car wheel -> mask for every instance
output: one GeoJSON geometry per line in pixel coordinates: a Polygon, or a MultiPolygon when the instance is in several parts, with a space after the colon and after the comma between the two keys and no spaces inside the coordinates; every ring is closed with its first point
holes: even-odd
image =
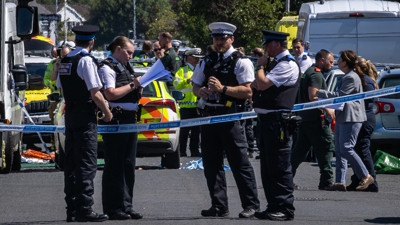
{"type": "Polygon", "coordinates": [[[180,158],[179,143],[175,151],[175,152],[167,154],[162,155],[161,160],[161,166],[168,169],[179,169],[180,167],[180,158]]]}
{"type": "Polygon", "coordinates": [[[13,159],[14,155],[11,140],[11,136],[9,132],[0,132],[0,136],[1,144],[0,142],[2,154],[2,159],[5,163],[5,167],[4,167],[0,170],[0,174],[7,174],[11,172],[12,168],[13,159]],[[2,136],[5,134],[5,137],[2,136]]]}
{"type": "MultiPolygon", "coordinates": [[[[21,152],[22,154],[21,147],[21,141],[19,141],[18,144],[17,148],[18,148],[17,150],[13,152],[14,155],[13,156],[12,171],[20,171],[21,169],[21,152]]],[[[19,139],[22,140],[22,139],[23,138],[19,139]]]]}

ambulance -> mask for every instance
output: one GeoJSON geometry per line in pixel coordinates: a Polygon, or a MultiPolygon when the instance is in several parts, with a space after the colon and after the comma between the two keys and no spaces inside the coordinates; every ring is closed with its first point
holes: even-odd
{"type": "Polygon", "coordinates": [[[302,3],[299,13],[297,37],[303,40],[309,52],[317,52],[322,49],[326,49],[336,54],[343,50],[353,50],[360,56],[375,63],[400,63],[400,58],[397,56],[400,51],[400,3],[388,1],[370,0],[337,0],[327,1],[321,0],[317,2],[302,3]]]}

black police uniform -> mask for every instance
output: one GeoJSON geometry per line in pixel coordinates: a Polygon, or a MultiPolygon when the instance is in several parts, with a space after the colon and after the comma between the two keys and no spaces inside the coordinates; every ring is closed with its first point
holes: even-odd
{"type": "MultiPolygon", "coordinates": [[[[328,126],[328,122],[325,119],[324,112],[320,109],[311,109],[309,110],[299,111],[298,115],[302,117],[302,121],[299,127],[298,135],[291,154],[291,160],[293,176],[294,176],[298,167],[304,160],[307,156],[312,145],[312,147],[317,159],[320,170],[320,174],[319,189],[324,190],[325,187],[329,187],[334,181],[333,175],[333,171],[331,163],[334,149],[333,140],[333,136],[331,130],[328,126]]],[[[299,103],[306,103],[310,102],[309,97],[308,88],[313,87],[319,89],[326,89],[326,84],[321,69],[313,65],[305,71],[305,72],[301,77],[299,90],[297,98],[299,103]]]]}
{"type": "Polygon", "coordinates": [[[83,57],[90,57],[79,54],[73,57],[65,57],[60,63],[72,63],[71,76],[60,76],[60,80],[63,87],[64,98],[66,103],[65,116],[66,139],[65,142],[65,165],[64,169],[65,179],[65,191],[66,195],[67,209],[77,210],[83,207],[89,209],[94,202],[92,196],[94,192],[93,180],[95,176],[97,168],[97,121],[95,112],[96,106],[92,100],[91,95],[86,86],[85,81],[80,78],[77,73],[77,67],[79,60],[83,57]]]}
{"type": "MultiPolygon", "coordinates": [[[[289,119],[292,115],[290,111],[293,107],[295,102],[298,86],[298,78],[296,84],[289,86],[282,85],[278,87],[274,85],[263,91],[253,91],[253,108],[266,110],[284,110],[282,111],[269,112],[265,114],[258,113],[259,131],[260,147],[259,145],[260,155],[261,176],[265,194],[268,203],[266,211],[254,214],[259,219],[285,220],[290,220],[294,218],[294,213],[295,209],[293,205],[294,200],[293,191],[293,179],[290,162],[290,155],[292,144],[292,138],[293,130],[289,127],[291,123],[289,119]],[[283,214],[280,217],[278,213],[283,214]]],[[[289,53],[278,60],[274,60],[267,71],[272,71],[277,64],[286,61],[296,61],[289,53]]],[[[265,39],[275,35],[275,33],[266,33],[263,30],[265,39]]],[[[286,40],[286,33],[282,37],[286,40]]],[[[298,75],[300,78],[300,67],[298,75]]],[[[281,39],[272,39],[275,40],[283,40],[281,39]]]]}
{"type": "MultiPolygon", "coordinates": [[[[247,152],[247,141],[245,135],[244,121],[229,122],[206,125],[201,126],[201,143],[204,171],[213,207],[219,209],[221,213],[228,211],[228,205],[227,188],[224,168],[223,167],[225,153],[237,185],[239,190],[239,194],[243,209],[259,209],[259,204],[255,176],[252,166],[248,159],[247,152]]],[[[217,71],[213,70],[215,65],[218,60],[218,54],[215,52],[207,56],[204,70],[205,78],[203,85],[207,87],[207,81],[210,76],[214,76],[225,86],[238,86],[239,84],[234,73],[234,69],[237,61],[237,56],[241,55],[237,51],[231,55],[236,55],[234,61],[230,56],[222,63],[221,61],[217,71]]],[[[207,116],[227,114],[245,111],[244,99],[237,99],[221,93],[220,99],[207,100],[208,103],[217,103],[231,107],[216,107],[206,106],[201,112],[202,116],[207,116]]]]}
{"type": "MultiPolygon", "coordinates": [[[[68,55],[62,59],[59,71],[59,77],[63,90],[64,97],[66,105],[65,120],[65,133],[66,137],[65,144],[65,155],[64,178],[65,186],[64,191],[66,195],[65,200],[67,204],[67,221],[71,221],[75,210],[76,221],[103,221],[109,218],[105,215],[94,213],[92,207],[94,201],[92,196],[94,192],[94,187],[93,180],[95,176],[97,168],[97,129],[96,106],[91,97],[91,93],[87,90],[86,82],[78,75],[77,68],[80,60],[84,57],[91,57],[93,61],[97,63],[96,59],[89,55],[87,52],[82,51],[74,56],[68,55]]],[[[77,34],[76,38],[80,40],[90,40],[94,38],[94,34],[98,31],[98,27],[89,25],[73,27],[73,31],[77,34]]]]}
{"type": "MultiPolygon", "coordinates": [[[[132,203],[135,178],[135,169],[137,146],[137,132],[132,132],[128,133],[106,133],[102,134],[104,147],[104,155],[105,165],[102,180],[102,193],[103,211],[109,215],[110,219],[118,213],[122,212],[131,215],[134,210],[132,203]]],[[[116,72],[116,81],[115,88],[127,85],[133,81],[133,76],[134,72],[129,63],[123,65],[108,58],[101,62],[99,67],[106,65],[116,72]]],[[[109,122],[99,121],[99,124],[107,125],[130,124],[136,123],[139,110],[133,111],[117,107],[112,108],[113,120],[109,122]]],[[[138,103],[140,96],[138,89],[136,89],[118,99],[109,101],[109,104],[116,103],[138,103]]]]}

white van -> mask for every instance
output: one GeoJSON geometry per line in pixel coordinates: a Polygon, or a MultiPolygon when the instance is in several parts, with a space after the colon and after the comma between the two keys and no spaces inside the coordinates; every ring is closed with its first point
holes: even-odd
{"type": "Polygon", "coordinates": [[[328,50],[336,54],[343,50],[354,50],[359,55],[373,62],[380,63],[400,63],[400,59],[399,55],[400,49],[400,3],[396,2],[373,0],[338,0],[326,1],[322,0],[318,2],[303,3],[300,9],[299,16],[297,38],[303,39],[309,52],[317,52],[322,49],[328,50]]]}

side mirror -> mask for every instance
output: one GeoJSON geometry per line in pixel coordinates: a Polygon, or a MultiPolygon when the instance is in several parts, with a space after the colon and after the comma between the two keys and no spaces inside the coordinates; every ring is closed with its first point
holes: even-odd
{"type": "Polygon", "coordinates": [[[180,100],[184,99],[185,95],[183,92],[177,91],[172,91],[172,97],[176,100],[180,100]]]}
{"type": "Polygon", "coordinates": [[[18,91],[26,90],[27,88],[28,75],[26,71],[26,67],[25,66],[20,64],[16,64],[12,70],[11,72],[14,80],[15,88],[16,89],[20,90],[18,91]]]}
{"type": "Polygon", "coordinates": [[[17,36],[24,40],[29,39],[34,36],[39,35],[40,30],[39,29],[39,18],[38,11],[37,7],[23,6],[17,6],[17,36]]]}

